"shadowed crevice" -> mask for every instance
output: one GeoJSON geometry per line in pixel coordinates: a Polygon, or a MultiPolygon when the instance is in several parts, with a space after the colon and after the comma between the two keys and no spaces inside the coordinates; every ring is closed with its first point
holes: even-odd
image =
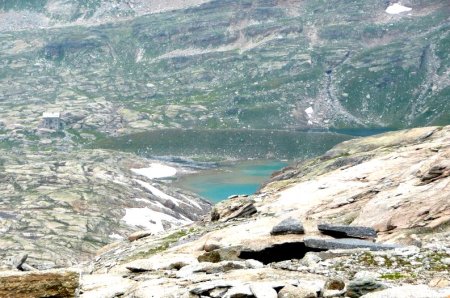
{"type": "Polygon", "coordinates": [[[315,252],[326,251],[323,249],[310,248],[305,246],[304,242],[292,242],[288,243],[276,244],[259,251],[250,251],[252,250],[243,251],[239,254],[239,258],[244,259],[252,259],[257,260],[265,264],[268,264],[273,262],[277,262],[294,259],[302,259],[307,252],[315,252]]]}

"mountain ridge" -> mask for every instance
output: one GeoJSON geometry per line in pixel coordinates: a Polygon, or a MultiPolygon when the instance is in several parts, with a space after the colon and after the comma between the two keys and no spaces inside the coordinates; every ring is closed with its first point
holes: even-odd
{"type": "Polygon", "coordinates": [[[46,110],[60,110],[66,123],[66,136],[76,144],[79,131],[95,137],[100,133],[110,136],[163,128],[222,128],[277,129],[402,128],[434,124],[445,125],[449,115],[448,94],[450,87],[448,76],[449,57],[446,49],[450,39],[448,9],[444,1],[413,1],[402,3],[413,8],[408,14],[388,15],[385,10],[388,4],[382,1],[374,3],[370,1],[325,3],[315,0],[305,1],[297,5],[284,1],[214,1],[188,8],[136,17],[129,20],[93,26],[2,32],[3,43],[0,53],[3,62],[0,77],[1,131],[3,136],[18,139],[14,131],[19,130],[38,138],[36,123],[46,110]],[[25,112],[30,115],[26,121],[20,116],[25,112]]]}

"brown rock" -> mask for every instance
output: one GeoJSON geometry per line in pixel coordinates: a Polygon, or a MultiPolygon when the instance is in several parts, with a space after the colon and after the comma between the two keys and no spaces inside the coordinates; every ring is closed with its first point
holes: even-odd
{"type": "Polygon", "coordinates": [[[217,249],[221,248],[221,246],[219,242],[214,240],[208,240],[205,244],[203,248],[206,252],[210,252],[217,249]]]}
{"type": "Polygon", "coordinates": [[[152,235],[152,232],[150,231],[137,231],[128,236],[128,240],[131,242],[135,241],[139,239],[147,237],[152,235]]]}
{"type": "Polygon", "coordinates": [[[198,257],[198,261],[201,262],[207,262],[216,263],[221,261],[222,259],[220,253],[217,251],[211,251],[203,254],[198,257]]]}
{"type": "Polygon", "coordinates": [[[343,290],[345,287],[345,281],[340,278],[331,278],[327,280],[325,284],[324,289],[329,290],[343,290]]]}
{"type": "Polygon", "coordinates": [[[79,273],[73,271],[55,270],[48,270],[50,271],[30,272],[13,272],[9,271],[0,273],[0,297],[5,298],[12,298],[21,297],[25,298],[44,297],[75,297],[79,284],[79,273]]]}
{"type": "Polygon", "coordinates": [[[210,215],[210,221],[227,221],[236,218],[248,217],[252,215],[257,212],[257,211],[254,205],[254,201],[246,197],[241,196],[237,196],[223,201],[216,205],[212,211],[210,215]]]}
{"type": "Polygon", "coordinates": [[[437,180],[450,176],[450,168],[445,165],[433,165],[428,171],[425,175],[421,177],[421,180],[422,184],[428,184],[437,180]]]}
{"type": "Polygon", "coordinates": [[[96,256],[99,256],[109,251],[118,247],[123,242],[117,241],[119,242],[114,242],[106,245],[102,247],[96,251],[96,256]]]}
{"type": "Polygon", "coordinates": [[[431,287],[438,288],[445,288],[450,286],[450,280],[443,277],[436,277],[431,280],[430,281],[428,285],[431,287]]]}
{"type": "Polygon", "coordinates": [[[241,247],[228,247],[226,248],[221,248],[208,252],[203,253],[202,255],[198,256],[198,261],[201,262],[210,262],[214,263],[226,260],[239,260],[239,255],[241,251],[241,247]]]}
{"type": "Polygon", "coordinates": [[[232,219],[245,217],[249,217],[257,212],[257,210],[252,202],[245,204],[235,211],[233,212],[228,216],[224,218],[221,218],[221,221],[227,221],[232,219]]]}

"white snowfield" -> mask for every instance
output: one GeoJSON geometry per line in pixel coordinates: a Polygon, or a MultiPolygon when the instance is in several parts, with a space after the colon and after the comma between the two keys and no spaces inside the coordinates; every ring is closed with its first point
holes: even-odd
{"type": "Polygon", "coordinates": [[[412,8],[404,6],[399,3],[395,3],[391,5],[384,11],[389,14],[399,14],[404,12],[408,12],[412,10],[412,8]]]}
{"type": "Polygon", "coordinates": [[[177,171],[177,169],[176,168],[161,164],[157,163],[153,163],[147,168],[133,169],[132,167],[131,171],[139,175],[145,176],[146,177],[150,179],[154,179],[161,178],[170,177],[176,175],[177,171]]]}
{"type": "Polygon", "coordinates": [[[179,200],[173,197],[168,195],[155,187],[146,182],[135,179],[133,180],[148,190],[154,195],[160,198],[165,200],[169,200],[173,202],[176,206],[179,206],[180,204],[179,200]]]}
{"type": "Polygon", "coordinates": [[[126,214],[122,219],[129,225],[138,226],[155,234],[164,231],[163,220],[177,225],[181,225],[186,224],[190,222],[189,220],[184,220],[178,219],[166,214],[152,210],[146,207],[144,208],[125,208],[126,214]]]}

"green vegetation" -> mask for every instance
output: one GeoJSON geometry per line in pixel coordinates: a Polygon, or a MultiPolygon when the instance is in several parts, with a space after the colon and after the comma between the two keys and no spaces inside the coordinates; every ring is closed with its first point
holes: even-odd
{"type": "Polygon", "coordinates": [[[157,253],[165,251],[182,238],[190,234],[194,234],[198,231],[194,228],[188,229],[181,229],[161,239],[155,239],[152,243],[151,247],[144,251],[141,251],[128,257],[128,258],[122,261],[122,264],[132,260],[143,258],[147,258],[157,253]]]}
{"type": "Polygon", "coordinates": [[[360,257],[360,259],[359,260],[366,265],[370,266],[377,265],[376,261],[375,260],[373,255],[369,252],[364,252],[360,257]]]}
{"type": "Polygon", "coordinates": [[[405,275],[398,272],[393,272],[395,273],[386,273],[381,275],[381,277],[382,279],[393,280],[403,279],[409,277],[409,275],[405,275]]]}

